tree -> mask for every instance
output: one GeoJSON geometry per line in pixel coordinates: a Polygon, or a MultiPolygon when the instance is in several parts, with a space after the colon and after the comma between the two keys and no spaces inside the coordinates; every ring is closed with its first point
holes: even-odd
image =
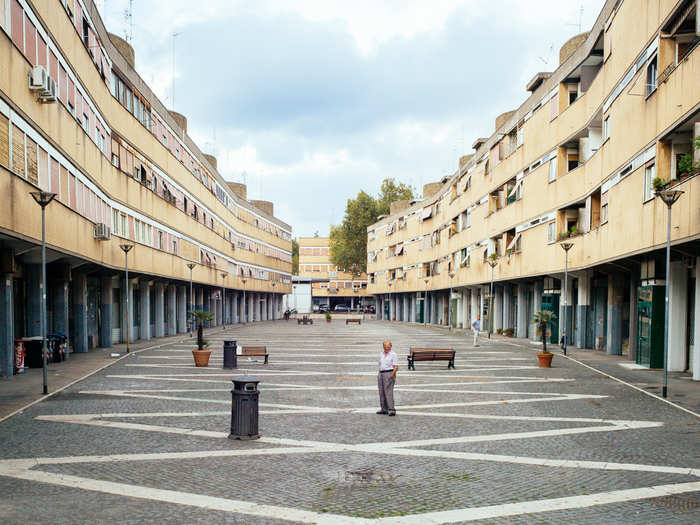
{"type": "Polygon", "coordinates": [[[376,200],[377,204],[377,211],[378,215],[388,215],[390,212],[390,204],[395,201],[404,200],[413,200],[415,191],[413,187],[402,183],[398,183],[392,178],[388,178],[383,180],[381,185],[380,192],[376,200]]]}
{"type": "Polygon", "coordinates": [[[330,234],[331,263],[340,269],[357,274],[366,272],[367,260],[367,227],[376,222],[379,216],[389,214],[391,202],[398,200],[410,200],[414,198],[414,191],[412,187],[402,183],[398,183],[392,178],[387,178],[382,182],[378,196],[375,198],[361,190],[355,199],[348,199],[344,217],[340,226],[331,225],[330,234]]]}
{"type": "Polygon", "coordinates": [[[299,245],[297,239],[292,239],[292,275],[299,275],[299,245]]]}
{"type": "Polygon", "coordinates": [[[355,199],[347,199],[345,215],[340,226],[331,225],[329,242],[330,246],[332,264],[342,270],[358,274],[366,271],[367,257],[367,227],[375,222],[378,216],[376,199],[361,190],[355,199]]]}

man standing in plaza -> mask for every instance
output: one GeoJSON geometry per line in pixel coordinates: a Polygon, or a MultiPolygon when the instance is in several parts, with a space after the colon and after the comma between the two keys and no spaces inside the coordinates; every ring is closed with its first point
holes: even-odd
{"type": "Polygon", "coordinates": [[[378,362],[379,368],[378,381],[378,385],[381,409],[376,414],[385,414],[391,416],[395,416],[395,412],[393,391],[394,387],[396,374],[398,370],[398,362],[396,354],[392,350],[392,343],[386,340],[383,344],[383,351],[379,356],[378,362]]]}
{"type": "Polygon", "coordinates": [[[478,340],[480,329],[479,317],[477,316],[472,323],[472,329],[474,338],[473,343],[474,348],[480,346],[477,344],[478,340]]]}

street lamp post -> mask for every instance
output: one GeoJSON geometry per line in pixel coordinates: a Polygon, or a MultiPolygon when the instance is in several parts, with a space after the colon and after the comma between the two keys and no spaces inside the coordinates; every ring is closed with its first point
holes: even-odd
{"type": "Polygon", "coordinates": [[[128,266],[128,252],[135,246],[132,244],[121,244],[120,247],[125,253],[125,273],[126,295],[126,322],[125,320],[126,328],[126,353],[130,353],[130,317],[129,302],[130,288],[128,266]]]}
{"type": "Polygon", "coordinates": [[[190,337],[192,337],[192,323],[190,320],[191,312],[194,310],[193,305],[194,300],[193,295],[192,273],[194,266],[195,268],[195,263],[187,263],[187,267],[189,268],[190,272],[190,282],[189,299],[190,299],[188,319],[187,321],[190,337]]]}
{"type": "Polygon", "coordinates": [[[272,317],[272,320],[275,320],[275,310],[276,310],[274,289],[276,285],[276,284],[275,280],[271,283],[272,289],[272,298],[271,296],[272,302],[272,308],[270,309],[272,317]]]}
{"type": "Polygon", "coordinates": [[[429,278],[425,278],[424,280],[426,287],[424,299],[424,306],[423,310],[424,310],[423,314],[424,320],[424,326],[427,326],[427,322],[428,302],[428,288],[429,278]]]}
{"type": "Polygon", "coordinates": [[[392,298],[391,287],[393,283],[389,282],[388,281],[389,293],[389,321],[392,321],[391,316],[392,318],[392,298]]]}
{"type": "Polygon", "coordinates": [[[452,300],[452,283],[453,279],[456,275],[454,271],[451,271],[447,274],[450,278],[450,285],[448,301],[448,325],[450,332],[452,327],[451,320],[451,316],[452,308],[451,304],[452,300]]]}
{"type": "Polygon", "coordinates": [[[563,311],[562,349],[563,355],[567,355],[567,337],[568,335],[567,330],[568,326],[567,321],[568,311],[567,313],[568,299],[568,252],[573,246],[573,242],[564,242],[559,245],[565,252],[565,269],[563,311]]]}
{"type": "Polygon", "coordinates": [[[245,318],[245,322],[249,321],[248,320],[248,316],[245,291],[245,284],[247,280],[244,277],[241,281],[243,285],[243,303],[242,308],[243,314],[245,318]]]}
{"type": "Polygon", "coordinates": [[[225,289],[225,280],[227,276],[227,272],[221,272],[222,279],[224,282],[221,289],[222,293],[222,325],[225,329],[226,323],[226,312],[225,289]]]}
{"type": "Polygon", "coordinates": [[[41,306],[40,311],[41,318],[40,325],[42,340],[42,367],[43,387],[42,391],[44,395],[48,394],[47,373],[47,362],[46,317],[46,253],[45,230],[45,209],[51,202],[55,198],[56,194],[54,193],[42,191],[29,192],[36,202],[41,207],[42,213],[42,243],[41,247],[42,267],[42,279],[40,303],[41,306]]]}
{"type": "Polygon", "coordinates": [[[493,320],[494,300],[493,287],[494,273],[494,269],[498,262],[496,257],[491,257],[491,255],[488,259],[488,263],[491,268],[490,296],[489,297],[489,327],[488,338],[490,339],[491,334],[493,330],[493,320]]]}
{"type": "Polygon", "coordinates": [[[670,250],[671,228],[671,208],[684,192],[680,190],[667,189],[667,190],[656,191],[656,195],[660,197],[667,206],[667,231],[666,254],[665,301],[664,347],[664,375],[662,392],[662,396],[666,399],[668,388],[668,364],[669,342],[669,298],[670,276],[670,250]]]}

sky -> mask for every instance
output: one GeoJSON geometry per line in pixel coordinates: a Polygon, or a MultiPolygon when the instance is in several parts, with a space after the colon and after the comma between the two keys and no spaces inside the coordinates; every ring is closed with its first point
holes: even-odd
{"type": "Polygon", "coordinates": [[[164,104],[188,117],[188,132],[203,152],[213,154],[225,179],[248,184],[248,198],[273,201],[276,216],[292,226],[294,236],[328,235],[329,225],[341,223],[346,201],[362,190],[376,196],[383,179],[390,177],[415,187],[419,197],[423,185],[455,172],[460,156],[471,153],[475,138],[491,136],[496,115],[517,108],[528,96],[524,86],[537,72],[555,70],[560,46],[573,35],[591,28],[605,0],[291,0],[133,0],[131,24],[126,16],[129,0],[96,0],[108,30],[123,37],[131,31],[138,72],[164,104]]]}

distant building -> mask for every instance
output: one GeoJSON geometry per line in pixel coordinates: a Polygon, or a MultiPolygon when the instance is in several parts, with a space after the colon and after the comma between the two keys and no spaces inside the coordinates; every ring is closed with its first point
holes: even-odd
{"type": "Polygon", "coordinates": [[[557,312],[550,342],[559,343],[565,331],[570,345],[624,355],[644,367],[662,368],[664,356],[664,293],[669,286],[670,338],[668,365],[671,371],[693,370],[693,378],[700,380],[700,147],[700,40],[697,1],[654,2],[607,0],[590,32],[574,37],[562,46],[556,70],[537,74],[526,86],[529,96],[519,107],[496,117],[493,131],[474,141],[472,154],[461,157],[456,173],[424,188],[422,201],[395,207],[390,214],[368,228],[368,291],[378,299],[377,317],[392,320],[468,327],[480,315],[483,329],[512,330],[517,337],[538,338],[531,316],[541,309],[557,312]],[[654,181],[659,178],[684,192],[672,208],[670,278],[666,283],[667,205],[655,194],[654,181]],[[568,284],[565,288],[565,243],[574,243],[568,254],[568,284]]]}
{"type": "Polygon", "coordinates": [[[303,237],[298,239],[299,243],[299,276],[313,278],[312,287],[312,302],[314,306],[327,305],[332,309],[337,305],[346,305],[352,309],[374,304],[374,298],[367,293],[367,277],[364,273],[357,275],[340,270],[331,263],[330,256],[329,237],[303,237]]]}

